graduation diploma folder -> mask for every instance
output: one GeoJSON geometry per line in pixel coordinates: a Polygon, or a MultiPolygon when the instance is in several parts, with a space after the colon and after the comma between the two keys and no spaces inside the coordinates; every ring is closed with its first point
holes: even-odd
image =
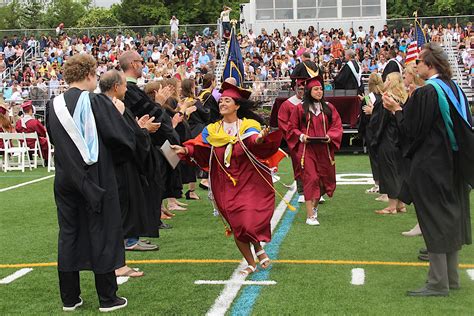
{"type": "Polygon", "coordinates": [[[329,140],[328,139],[327,137],[307,137],[307,139],[309,142],[310,143],[325,143],[329,140]]]}
{"type": "Polygon", "coordinates": [[[171,146],[168,140],[166,140],[166,141],[162,146],[160,149],[160,150],[165,158],[171,166],[174,170],[180,161],[180,159],[179,157],[174,151],[171,147],[171,146]]]}

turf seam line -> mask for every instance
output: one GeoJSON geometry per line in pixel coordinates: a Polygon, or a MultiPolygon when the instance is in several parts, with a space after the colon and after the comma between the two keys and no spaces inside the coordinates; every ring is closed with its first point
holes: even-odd
{"type": "Polygon", "coordinates": [[[193,284],[200,285],[224,285],[228,284],[245,285],[275,285],[278,283],[275,281],[243,281],[223,280],[196,280],[193,284]]]}
{"type": "MultiPolygon", "coordinates": [[[[232,303],[236,297],[242,285],[226,284],[223,290],[216,299],[213,305],[206,314],[214,316],[217,315],[225,315],[232,303]]],[[[284,197],[280,202],[275,210],[274,214],[271,221],[271,231],[273,232],[284,213],[287,207],[285,201],[286,200],[290,200],[296,192],[296,184],[294,181],[292,189],[288,190],[284,197]]],[[[237,280],[242,281],[246,278],[239,272],[247,266],[245,259],[242,260],[231,276],[230,280],[235,281],[237,280]]]]}
{"type": "Polygon", "coordinates": [[[26,182],[22,183],[12,186],[5,188],[0,189],[0,193],[3,192],[15,189],[21,187],[31,184],[32,184],[45,180],[49,179],[55,176],[56,175],[50,175],[45,177],[44,177],[26,182]]]}
{"type": "MultiPolygon", "coordinates": [[[[363,261],[341,260],[290,260],[281,259],[277,260],[272,260],[272,263],[277,264],[309,265],[365,265],[388,266],[413,267],[428,267],[429,263],[419,262],[396,262],[374,261],[363,261]]],[[[158,259],[156,260],[127,260],[126,264],[217,264],[238,263],[242,260],[232,259],[158,259]]],[[[57,267],[57,262],[50,262],[48,263],[34,263],[12,264],[0,264],[0,269],[45,267],[57,267]]],[[[474,269],[474,264],[459,264],[459,268],[464,269],[474,269]]]]}
{"type": "Polygon", "coordinates": [[[0,280],[0,284],[7,284],[11,283],[16,280],[22,277],[27,274],[33,270],[32,268],[23,268],[4,278],[0,280]]]}

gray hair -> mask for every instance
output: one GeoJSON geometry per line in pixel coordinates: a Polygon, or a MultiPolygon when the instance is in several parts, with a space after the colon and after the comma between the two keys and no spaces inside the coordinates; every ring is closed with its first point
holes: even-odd
{"type": "Polygon", "coordinates": [[[353,49],[349,49],[344,52],[352,59],[355,58],[355,51],[353,49]]]}
{"type": "Polygon", "coordinates": [[[123,83],[122,73],[114,69],[113,69],[104,73],[101,77],[99,83],[99,87],[102,93],[106,93],[113,89],[116,84],[119,85],[123,83]]]}

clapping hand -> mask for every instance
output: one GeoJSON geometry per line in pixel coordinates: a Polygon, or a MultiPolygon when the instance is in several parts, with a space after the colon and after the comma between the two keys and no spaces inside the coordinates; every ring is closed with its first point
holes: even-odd
{"type": "Polygon", "coordinates": [[[402,109],[399,103],[395,100],[386,92],[385,92],[382,97],[383,103],[384,108],[385,108],[393,113],[402,109]]]}
{"type": "Polygon", "coordinates": [[[366,115],[372,115],[372,114],[374,107],[371,101],[369,101],[367,105],[363,106],[362,109],[366,115]]]}
{"type": "Polygon", "coordinates": [[[165,103],[172,95],[174,92],[174,87],[170,86],[163,86],[157,91],[155,91],[155,102],[160,104],[161,105],[165,103]]]}
{"type": "Polygon", "coordinates": [[[173,116],[172,121],[173,128],[177,128],[176,127],[179,123],[183,122],[184,118],[184,115],[180,112],[177,113],[173,116]]]}
{"type": "Polygon", "coordinates": [[[154,133],[160,128],[161,124],[162,123],[154,123],[154,117],[151,117],[147,114],[138,119],[137,122],[141,129],[142,128],[147,129],[150,133],[154,133]]]}

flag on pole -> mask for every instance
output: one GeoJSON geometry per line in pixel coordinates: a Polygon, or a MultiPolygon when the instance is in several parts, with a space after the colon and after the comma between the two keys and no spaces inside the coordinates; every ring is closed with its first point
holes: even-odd
{"type": "Polygon", "coordinates": [[[420,24],[416,19],[415,21],[415,37],[414,41],[412,41],[408,47],[407,51],[407,55],[406,59],[405,64],[408,64],[415,61],[418,57],[419,52],[420,52],[423,45],[428,42],[426,35],[423,30],[420,24]]]}
{"type": "Polygon", "coordinates": [[[237,82],[237,86],[241,87],[244,81],[244,68],[242,55],[241,51],[240,46],[235,33],[235,27],[232,27],[229,44],[228,45],[228,52],[225,66],[224,68],[222,81],[230,77],[235,78],[237,82]]]}

